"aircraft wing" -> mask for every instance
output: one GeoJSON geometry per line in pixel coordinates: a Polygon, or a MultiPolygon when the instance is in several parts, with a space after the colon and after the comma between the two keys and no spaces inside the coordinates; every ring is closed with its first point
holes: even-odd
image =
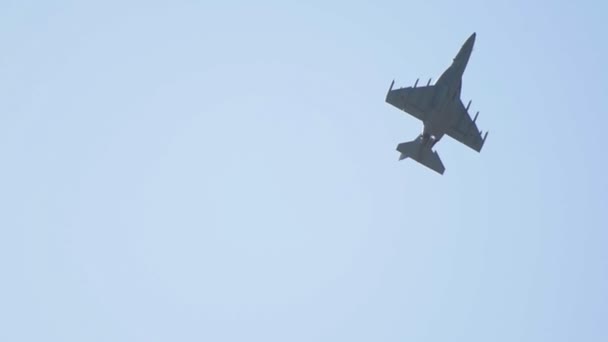
{"type": "Polygon", "coordinates": [[[467,109],[461,101],[457,101],[454,115],[455,119],[454,122],[446,132],[450,137],[479,152],[483,146],[488,133],[487,131],[482,139],[482,134],[479,130],[475,122],[476,118],[479,113],[478,111],[474,119],[471,119],[467,109]]]}
{"type": "Polygon", "coordinates": [[[435,85],[416,87],[409,87],[397,89],[392,89],[393,82],[386,97],[386,102],[404,111],[421,120],[423,120],[427,114],[431,109],[433,99],[437,90],[435,85]]]}

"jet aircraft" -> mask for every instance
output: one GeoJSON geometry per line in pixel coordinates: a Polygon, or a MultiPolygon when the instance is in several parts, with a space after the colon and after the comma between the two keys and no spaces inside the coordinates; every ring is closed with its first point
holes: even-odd
{"type": "Polygon", "coordinates": [[[465,42],[451,64],[443,73],[433,86],[429,80],[426,86],[418,86],[418,79],[412,87],[393,89],[394,83],[393,79],[386,97],[386,102],[397,108],[402,110],[415,117],[423,122],[423,131],[415,140],[398,144],[396,149],[401,153],[399,161],[409,157],[443,175],[445,168],[437,152],[432,150],[433,146],[446,134],[451,137],[476,151],[480,152],[485,142],[488,132],[482,137],[482,132],[477,128],[476,123],[479,111],[472,120],[468,112],[471,102],[465,107],[460,98],[462,83],[462,77],[473,49],[476,33],[473,33],[465,42]]]}

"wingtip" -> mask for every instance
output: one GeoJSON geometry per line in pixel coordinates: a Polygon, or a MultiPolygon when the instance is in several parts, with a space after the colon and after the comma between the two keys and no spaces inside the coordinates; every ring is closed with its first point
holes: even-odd
{"type": "Polygon", "coordinates": [[[385,101],[388,102],[389,100],[390,95],[392,90],[393,90],[393,86],[394,86],[395,81],[393,78],[393,81],[392,81],[386,94],[385,101]]]}
{"type": "Polygon", "coordinates": [[[479,149],[479,152],[481,152],[481,150],[484,146],[488,135],[489,131],[486,131],[482,140],[481,145],[479,149]]]}

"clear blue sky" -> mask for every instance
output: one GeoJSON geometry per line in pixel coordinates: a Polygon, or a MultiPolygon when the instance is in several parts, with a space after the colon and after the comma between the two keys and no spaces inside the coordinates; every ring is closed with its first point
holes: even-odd
{"type": "Polygon", "coordinates": [[[4,1],[0,7],[0,341],[261,341],[437,341],[608,341],[608,154],[605,149],[608,42],[607,4],[597,1],[335,1],[4,1]],[[442,177],[411,161],[397,162],[396,144],[413,139],[421,131],[421,123],[383,102],[392,78],[399,87],[439,76],[471,33],[477,32],[476,45],[463,81],[463,102],[473,98],[472,111],[480,110],[479,127],[491,131],[481,155],[447,138],[436,146],[448,170],[442,177]]]}

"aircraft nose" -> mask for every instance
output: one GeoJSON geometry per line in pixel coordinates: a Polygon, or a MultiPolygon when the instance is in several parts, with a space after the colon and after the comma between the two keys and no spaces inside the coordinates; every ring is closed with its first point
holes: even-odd
{"type": "Polygon", "coordinates": [[[465,44],[467,46],[471,48],[472,48],[473,45],[475,41],[476,36],[476,32],[474,32],[467,40],[465,44]]]}
{"type": "Polygon", "coordinates": [[[466,65],[468,61],[470,55],[472,51],[476,36],[476,33],[473,33],[465,42],[458,53],[454,60],[458,61],[464,65],[466,65]]]}

